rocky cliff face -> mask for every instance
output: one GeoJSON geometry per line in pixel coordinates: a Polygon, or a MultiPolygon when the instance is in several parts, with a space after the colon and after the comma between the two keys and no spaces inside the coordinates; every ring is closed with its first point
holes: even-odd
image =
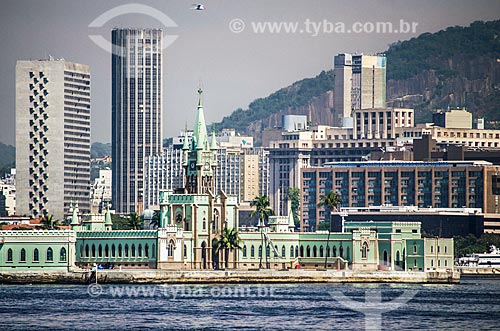
{"type": "Polygon", "coordinates": [[[458,55],[439,64],[443,69],[439,72],[432,70],[424,71],[408,79],[402,80],[388,80],[387,85],[387,98],[389,106],[416,108],[416,115],[417,121],[429,120],[430,112],[436,108],[459,107],[465,107],[474,114],[474,117],[484,117],[491,122],[500,119],[499,109],[500,91],[500,59],[483,57],[471,59],[458,55]]]}

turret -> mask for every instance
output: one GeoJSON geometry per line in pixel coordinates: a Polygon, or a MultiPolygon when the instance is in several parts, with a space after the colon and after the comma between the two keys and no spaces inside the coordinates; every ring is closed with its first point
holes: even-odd
{"type": "Polygon", "coordinates": [[[74,231],[76,227],[80,225],[79,223],[78,214],[78,205],[76,200],[75,200],[71,209],[72,209],[72,214],[71,221],[70,225],[74,231]]]}
{"type": "Polygon", "coordinates": [[[105,221],[104,226],[105,224],[105,230],[107,231],[111,231],[112,229],[112,224],[111,213],[109,209],[109,203],[106,209],[105,217],[105,221]]]}

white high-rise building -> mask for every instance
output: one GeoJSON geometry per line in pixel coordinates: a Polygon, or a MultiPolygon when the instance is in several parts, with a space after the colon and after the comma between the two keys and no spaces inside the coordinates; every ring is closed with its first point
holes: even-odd
{"type": "Polygon", "coordinates": [[[86,213],[90,212],[90,115],[91,111],[90,100],[90,66],[59,60],[50,59],[34,61],[18,61],[16,67],[16,166],[17,214],[38,217],[48,213],[61,220],[69,214],[69,209],[73,201],[77,199],[81,212],[86,213]]]}
{"type": "Polygon", "coordinates": [[[143,197],[144,162],[148,156],[160,154],[162,150],[162,127],[161,123],[162,103],[162,31],[158,29],[146,29],[113,29],[112,34],[113,51],[112,58],[112,176],[113,205],[117,213],[126,214],[133,212],[138,212],[140,202],[143,197]]]}
{"type": "Polygon", "coordinates": [[[335,125],[340,126],[352,125],[352,112],[359,109],[382,108],[386,107],[386,57],[383,55],[356,55],[345,53],[334,56],[334,99],[335,125]]]}

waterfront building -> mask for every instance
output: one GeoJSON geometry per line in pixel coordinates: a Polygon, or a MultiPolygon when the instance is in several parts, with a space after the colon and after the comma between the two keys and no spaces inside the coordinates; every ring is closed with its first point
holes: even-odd
{"type": "Polygon", "coordinates": [[[39,217],[51,213],[57,219],[62,220],[68,215],[72,200],[77,199],[83,212],[90,212],[90,112],[90,70],[88,65],[52,59],[47,60],[29,61],[18,61],[16,67],[16,188],[17,192],[16,209],[17,214],[39,217]]]}
{"type": "MultiPolygon", "coordinates": [[[[484,161],[446,161],[441,162],[407,161],[369,161],[365,162],[334,162],[325,164],[324,167],[313,167],[301,169],[302,195],[301,203],[302,219],[308,221],[309,230],[314,231],[319,223],[328,218],[323,207],[317,207],[321,197],[331,191],[338,192],[343,207],[365,207],[386,205],[399,206],[409,206],[443,208],[478,208],[484,213],[499,213],[496,196],[498,189],[497,179],[498,167],[484,161]]],[[[303,221],[302,227],[306,226],[303,221]]]]}
{"type": "Polygon", "coordinates": [[[112,56],[112,176],[113,206],[117,213],[124,214],[136,212],[143,195],[144,173],[144,166],[146,158],[150,155],[160,154],[162,149],[162,91],[163,87],[162,74],[162,31],[158,29],[113,29],[112,34],[113,51],[112,56]]]}

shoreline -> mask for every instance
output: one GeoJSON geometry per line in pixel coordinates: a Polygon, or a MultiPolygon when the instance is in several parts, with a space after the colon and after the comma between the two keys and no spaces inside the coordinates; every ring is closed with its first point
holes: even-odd
{"type": "MultiPolygon", "coordinates": [[[[147,269],[145,270],[98,270],[97,275],[97,283],[102,284],[235,284],[253,284],[320,283],[398,283],[421,284],[425,283],[438,284],[460,284],[460,273],[443,271],[419,272],[385,271],[365,272],[326,270],[247,270],[184,270],[180,271],[168,270],[147,269]]],[[[0,272],[0,284],[87,284],[95,282],[95,278],[91,278],[91,272],[83,270],[74,270],[70,271],[18,271],[0,272]]]]}

